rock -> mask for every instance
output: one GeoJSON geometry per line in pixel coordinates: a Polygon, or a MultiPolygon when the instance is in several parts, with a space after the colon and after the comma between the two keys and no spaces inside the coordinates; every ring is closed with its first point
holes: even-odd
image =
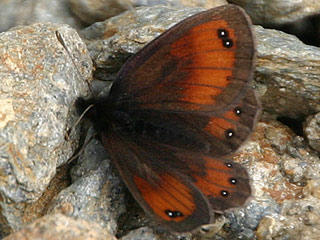
{"type": "Polygon", "coordinates": [[[134,6],[149,6],[162,5],[180,7],[199,7],[203,8],[208,9],[227,4],[227,0],[195,0],[197,1],[191,0],[130,0],[134,6]]]}
{"type": "Polygon", "coordinates": [[[282,24],[299,20],[305,17],[314,15],[320,13],[320,2],[313,0],[289,1],[280,1],[258,0],[230,0],[230,2],[238,5],[244,8],[248,13],[252,19],[255,24],[282,24]]]}
{"type": "Polygon", "coordinates": [[[144,228],[140,228],[132,231],[128,234],[120,239],[121,240],[160,240],[160,238],[153,233],[152,229],[145,227],[144,228]]]}
{"type": "Polygon", "coordinates": [[[308,140],[310,146],[319,153],[320,153],[320,113],[317,113],[317,114],[309,116],[306,120],[304,124],[304,133],[306,137],[308,140]]]}
{"type": "Polygon", "coordinates": [[[77,29],[80,29],[84,27],[83,23],[74,17],[69,7],[68,0],[29,0],[27,1],[13,0],[0,1],[0,7],[1,11],[0,16],[0,32],[8,30],[8,29],[17,25],[28,25],[39,22],[65,23],[77,29]]]}
{"type": "Polygon", "coordinates": [[[102,21],[111,17],[119,14],[133,7],[129,0],[94,0],[96,1],[88,0],[69,0],[70,5],[72,10],[84,23],[88,24],[92,24],[96,22],[102,21]]]}
{"type": "Polygon", "coordinates": [[[88,133],[87,138],[88,144],[83,150],[83,152],[71,172],[72,184],[60,192],[51,202],[48,208],[48,213],[60,213],[77,218],[81,218],[91,222],[94,222],[110,232],[108,233],[116,234],[118,217],[125,211],[125,206],[123,188],[123,184],[120,180],[118,175],[114,173],[114,170],[102,145],[96,139],[92,139],[93,135],[92,128],[88,133]]]}
{"type": "Polygon", "coordinates": [[[305,45],[294,36],[279,31],[273,30],[265,29],[257,25],[254,29],[257,41],[257,66],[255,76],[256,86],[262,102],[264,111],[267,111],[276,116],[285,116],[294,119],[302,119],[309,115],[320,111],[319,79],[320,73],[320,49],[316,47],[305,45]]]}
{"type": "Polygon", "coordinates": [[[12,234],[3,240],[44,240],[42,239],[51,240],[75,240],[73,239],[82,240],[116,240],[116,238],[108,233],[105,229],[101,228],[100,226],[89,221],[67,217],[61,214],[56,214],[52,215],[47,215],[41,218],[17,232],[12,234]]]}
{"type": "Polygon", "coordinates": [[[56,173],[56,168],[66,162],[71,157],[78,145],[79,135],[75,132],[67,138],[67,132],[74,124],[78,117],[75,113],[74,102],[77,96],[86,94],[87,86],[83,78],[89,79],[92,68],[92,63],[85,46],[75,31],[66,25],[44,24],[40,23],[29,26],[16,27],[0,35],[1,63],[0,68],[1,90],[1,119],[0,123],[1,129],[0,142],[1,146],[1,178],[2,214],[11,229],[16,230],[23,226],[24,212],[27,203],[36,202],[44,192],[56,173]],[[56,30],[61,34],[72,55],[75,58],[73,62],[65,49],[57,39],[56,30]]]}
{"type": "Polygon", "coordinates": [[[320,183],[319,172],[320,171],[319,156],[311,149],[307,145],[305,141],[301,137],[297,136],[287,127],[273,120],[259,121],[259,123],[256,130],[249,141],[240,150],[236,155],[235,158],[246,166],[252,179],[253,195],[252,200],[246,208],[235,211],[227,215],[226,225],[230,227],[227,237],[222,239],[232,239],[239,236],[251,238],[256,236],[260,239],[317,239],[320,231],[319,216],[320,211],[319,190],[320,183]]]}
{"type": "MultiPolygon", "coordinates": [[[[117,224],[118,217],[132,215],[131,223],[125,223],[127,227],[120,239],[193,239],[255,239],[317,239],[320,233],[320,189],[319,175],[320,171],[318,121],[320,109],[319,88],[320,60],[319,48],[304,44],[295,37],[280,31],[265,29],[259,26],[253,26],[257,42],[257,65],[254,85],[262,102],[264,112],[253,135],[233,157],[247,168],[252,181],[253,195],[251,201],[245,206],[215,217],[215,222],[202,228],[200,232],[181,235],[160,232],[150,220],[140,222],[135,217],[139,211],[126,203],[122,182],[117,176],[102,146],[94,139],[88,146],[71,172],[71,180],[67,178],[68,168],[61,168],[55,176],[56,166],[61,165],[71,156],[78,141],[76,129],[74,133],[72,143],[64,143],[65,130],[74,124],[75,114],[72,101],[79,95],[86,95],[87,90],[83,80],[79,81],[79,75],[73,66],[73,58],[85,79],[90,78],[88,69],[92,69],[88,56],[75,34],[65,34],[64,38],[72,59],[61,45],[43,58],[41,54],[51,48],[50,41],[42,43],[43,37],[30,33],[34,42],[18,43],[11,30],[3,34],[7,35],[2,44],[10,49],[0,66],[2,79],[13,83],[15,79],[24,79],[24,85],[15,84],[18,94],[34,87],[36,93],[21,94],[13,101],[10,94],[13,92],[7,83],[1,86],[4,98],[0,99],[2,120],[0,126],[4,129],[15,121],[18,112],[37,113],[35,118],[27,118],[31,114],[23,116],[30,122],[42,118],[47,130],[60,130],[43,136],[46,131],[41,130],[41,135],[23,135],[29,127],[12,128],[3,142],[10,142],[10,137],[15,136],[13,143],[18,145],[18,150],[35,149],[45,155],[33,161],[24,151],[11,161],[5,158],[1,164],[6,181],[0,189],[5,197],[1,204],[4,216],[1,220],[8,231],[16,231],[24,225],[47,213],[43,219],[50,218],[51,214],[60,213],[89,221],[97,228],[103,227],[110,234],[119,236],[122,226],[117,224]],[[44,87],[38,88],[37,79],[48,79],[58,74],[58,85],[69,94],[50,92],[44,87]],[[305,122],[304,129],[306,138],[275,119],[283,117],[293,119],[299,123],[305,122]],[[57,110],[63,120],[59,127],[50,118],[57,110]],[[12,107],[14,102],[23,101],[28,103],[19,108],[12,107]],[[50,112],[50,107],[56,106],[61,101],[65,104],[56,108],[50,112]],[[25,147],[26,139],[37,144],[25,147]],[[20,60],[20,56],[25,56],[31,64],[20,60]],[[41,99],[50,100],[50,104],[42,104],[41,99]],[[72,84],[60,81],[72,79],[72,84]],[[51,178],[50,190],[45,190],[51,178]],[[21,156],[30,161],[20,161],[21,156]],[[65,114],[65,109],[69,109],[70,115],[65,114]],[[16,74],[11,77],[8,73],[16,74]],[[28,86],[34,81],[35,85],[28,86]]],[[[166,1],[170,6],[142,7],[128,11],[103,22],[96,23],[80,32],[87,45],[96,69],[94,78],[105,81],[95,88],[100,90],[101,86],[108,92],[110,83],[126,60],[154,38],[179,21],[202,10],[201,8],[173,8],[179,1],[166,1]]],[[[49,90],[55,90],[57,80],[53,77],[49,90]]],[[[44,30],[41,34],[47,34],[57,42],[55,38],[49,34],[51,30],[44,30]]],[[[44,221],[44,229],[51,227],[50,223],[44,221]]],[[[37,225],[30,225],[29,231],[36,229],[37,225]]],[[[33,32],[31,25],[25,32],[33,32]]],[[[24,34],[19,34],[20,39],[24,39],[24,34]]],[[[260,15],[261,19],[270,15],[260,15]]],[[[282,20],[291,16],[283,16],[282,20]]],[[[90,129],[89,137],[93,135],[90,129]]]]}

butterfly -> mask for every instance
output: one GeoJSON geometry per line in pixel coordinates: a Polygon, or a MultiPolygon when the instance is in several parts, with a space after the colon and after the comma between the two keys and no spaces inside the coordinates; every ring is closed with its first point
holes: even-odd
{"type": "Polygon", "coordinates": [[[235,208],[243,205],[251,195],[251,189],[248,173],[243,166],[230,160],[230,155],[236,151],[252,132],[259,112],[259,103],[251,86],[254,68],[255,54],[254,40],[249,18],[240,7],[230,4],[202,12],[186,19],[172,27],[147,45],[124,64],[112,86],[108,96],[89,99],[79,98],[76,103],[79,109],[84,109],[91,104],[94,104],[87,115],[92,121],[102,143],[131,193],[148,215],[171,231],[182,232],[190,231],[213,221],[214,213],[222,213],[229,209],[235,208]]]}

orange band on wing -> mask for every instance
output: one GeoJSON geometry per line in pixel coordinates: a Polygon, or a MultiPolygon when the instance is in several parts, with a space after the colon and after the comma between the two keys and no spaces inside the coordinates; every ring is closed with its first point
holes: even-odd
{"type": "Polygon", "coordinates": [[[226,112],[223,116],[228,119],[236,121],[238,121],[240,117],[238,114],[237,116],[234,110],[232,110],[227,112],[226,112]]]}
{"type": "MultiPolygon", "coordinates": [[[[190,31],[178,40],[174,42],[171,46],[172,49],[170,53],[175,56],[179,57],[183,57],[187,55],[193,54],[196,52],[204,52],[212,50],[221,50],[221,42],[218,37],[217,32],[219,28],[224,28],[228,29],[229,33],[229,37],[236,42],[236,37],[235,37],[233,29],[229,28],[227,22],[223,20],[218,20],[214,21],[211,21],[204,23],[192,28],[190,31]]],[[[236,49],[236,44],[230,48],[231,49],[236,49]]]]}
{"type": "Polygon", "coordinates": [[[202,68],[221,69],[231,69],[234,65],[234,52],[230,51],[209,51],[205,52],[200,52],[196,53],[189,57],[193,60],[187,63],[189,64],[184,65],[181,69],[195,68],[196,69],[202,68]]]}
{"type": "Polygon", "coordinates": [[[186,81],[187,84],[191,84],[206,85],[214,87],[219,88],[227,87],[230,82],[227,78],[232,76],[232,72],[231,70],[219,69],[208,69],[204,68],[202,69],[194,69],[190,72],[189,73],[188,78],[186,81]]]}
{"type": "Polygon", "coordinates": [[[228,24],[223,20],[216,20],[207,22],[194,27],[185,35],[171,44],[170,54],[180,59],[183,64],[178,66],[180,71],[187,72],[187,77],[181,82],[183,89],[183,93],[179,100],[187,102],[194,103],[193,109],[199,108],[201,104],[210,105],[216,104],[215,98],[222,94],[224,88],[225,88],[230,84],[229,77],[232,77],[232,70],[235,64],[235,60],[236,38],[234,34],[234,29],[228,28],[228,24]],[[234,40],[233,46],[229,48],[224,47],[221,39],[218,35],[218,29],[221,28],[229,29],[228,30],[229,37],[234,40]]]}
{"type": "Polygon", "coordinates": [[[196,208],[194,201],[191,191],[187,186],[176,178],[172,176],[168,175],[160,175],[160,179],[154,184],[150,183],[144,179],[136,175],[134,177],[134,181],[143,198],[156,215],[166,221],[174,221],[179,222],[184,220],[194,212],[196,208]],[[181,216],[175,217],[170,217],[167,212],[177,212],[181,213],[181,216]]]}
{"type": "Polygon", "coordinates": [[[234,110],[230,110],[230,111],[224,113],[223,118],[216,118],[212,117],[206,127],[205,130],[209,132],[213,135],[221,139],[221,137],[225,136],[225,134],[226,130],[231,129],[235,130],[236,128],[236,126],[230,121],[227,120],[229,119],[234,121],[238,121],[240,117],[240,116],[236,114],[234,110]]]}
{"type": "Polygon", "coordinates": [[[228,121],[222,118],[216,118],[212,117],[209,121],[209,122],[205,128],[205,131],[207,131],[213,135],[214,136],[220,139],[225,137],[226,130],[231,129],[235,129],[236,127],[235,125],[228,121]]]}
{"type": "Polygon", "coordinates": [[[213,158],[208,157],[204,157],[206,164],[207,165],[201,170],[206,172],[205,178],[199,175],[194,176],[195,180],[196,180],[195,184],[206,196],[211,195],[214,197],[220,197],[221,195],[221,190],[229,189],[231,188],[235,188],[235,185],[231,184],[230,179],[232,178],[232,174],[228,172],[231,170],[225,165],[223,161],[220,161],[213,158]]]}
{"type": "Polygon", "coordinates": [[[185,85],[184,88],[183,92],[184,96],[180,98],[180,100],[194,103],[199,104],[215,104],[214,98],[212,97],[220,95],[222,91],[222,90],[217,88],[213,88],[208,86],[188,85],[185,85]]]}

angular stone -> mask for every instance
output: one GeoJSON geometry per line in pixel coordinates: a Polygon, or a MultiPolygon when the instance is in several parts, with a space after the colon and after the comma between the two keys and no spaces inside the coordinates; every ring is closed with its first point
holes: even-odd
{"type": "Polygon", "coordinates": [[[92,63],[86,48],[76,31],[65,25],[45,24],[39,24],[17,27],[0,34],[0,75],[1,83],[0,88],[1,98],[0,102],[1,108],[1,119],[0,123],[1,129],[0,141],[1,149],[0,157],[1,179],[0,188],[2,199],[2,213],[11,228],[15,230],[22,227],[25,203],[36,201],[43,193],[56,172],[56,168],[70,158],[77,147],[79,136],[76,131],[67,138],[67,132],[74,124],[78,117],[75,113],[74,102],[77,96],[87,94],[87,83],[82,79],[89,79],[92,68],[92,63]],[[56,31],[61,34],[72,56],[69,55],[57,38],[56,31]]]}

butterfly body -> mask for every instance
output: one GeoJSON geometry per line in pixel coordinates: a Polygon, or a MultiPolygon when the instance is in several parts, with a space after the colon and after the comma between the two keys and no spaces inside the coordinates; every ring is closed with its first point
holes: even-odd
{"type": "Polygon", "coordinates": [[[200,13],[185,20],[171,28],[142,49],[123,66],[112,86],[109,96],[90,100],[78,99],[77,105],[82,109],[93,103],[94,107],[88,115],[92,120],[103,144],[132,194],[144,209],[148,213],[165,226],[176,232],[189,231],[212,221],[212,212],[220,212],[243,205],[251,194],[249,177],[244,167],[231,161],[229,155],[236,151],[252,132],[259,108],[259,104],[250,85],[254,67],[254,43],[249,20],[241,8],[232,5],[228,5],[200,13]]]}

